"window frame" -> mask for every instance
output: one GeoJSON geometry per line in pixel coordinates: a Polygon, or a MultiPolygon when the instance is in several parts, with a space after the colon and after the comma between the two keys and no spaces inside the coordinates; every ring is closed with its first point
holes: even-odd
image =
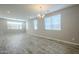
{"type": "Polygon", "coordinates": [[[61,14],[55,14],[55,15],[47,17],[44,19],[44,29],[47,30],[61,30],[61,14]],[[57,24],[53,23],[53,18],[57,16],[59,16],[60,20],[59,18],[59,26],[58,24],[59,28],[56,28],[53,26],[57,24]],[[50,25],[47,25],[51,28],[46,28],[47,24],[46,25],[46,21],[48,21],[49,18],[49,21],[50,25]],[[47,19],[48,20],[46,20],[46,19],[47,19]]]}
{"type": "Polygon", "coordinates": [[[22,30],[23,28],[23,22],[19,21],[7,21],[7,28],[10,30],[22,30]],[[12,23],[13,23],[13,24],[12,25],[12,23]]]}

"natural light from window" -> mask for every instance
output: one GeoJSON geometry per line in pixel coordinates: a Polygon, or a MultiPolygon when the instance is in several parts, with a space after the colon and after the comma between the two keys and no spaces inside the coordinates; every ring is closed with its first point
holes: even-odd
{"type": "Polygon", "coordinates": [[[34,30],[37,30],[37,20],[34,20],[34,30]]]}
{"type": "Polygon", "coordinates": [[[28,30],[28,21],[26,21],[26,30],[28,30]]]}
{"type": "Polygon", "coordinates": [[[8,29],[12,29],[21,30],[22,28],[23,22],[13,21],[7,21],[7,23],[8,29]]]}
{"type": "Polygon", "coordinates": [[[45,30],[61,30],[61,15],[59,14],[57,15],[56,15],[49,17],[45,18],[45,30]]]}

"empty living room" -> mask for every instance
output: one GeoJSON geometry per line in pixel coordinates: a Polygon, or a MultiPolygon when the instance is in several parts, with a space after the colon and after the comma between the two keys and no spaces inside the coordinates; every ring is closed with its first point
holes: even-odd
{"type": "Polygon", "coordinates": [[[77,4],[0,4],[0,54],[79,54],[79,5],[77,4]]]}

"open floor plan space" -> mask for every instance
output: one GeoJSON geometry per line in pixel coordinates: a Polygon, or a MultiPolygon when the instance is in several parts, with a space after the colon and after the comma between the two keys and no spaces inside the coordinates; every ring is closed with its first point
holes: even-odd
{"type": "Polygon", "coordinates": [[[77,4],[0,4],[0,54],[79,54],[79,5],[77,4]]]}

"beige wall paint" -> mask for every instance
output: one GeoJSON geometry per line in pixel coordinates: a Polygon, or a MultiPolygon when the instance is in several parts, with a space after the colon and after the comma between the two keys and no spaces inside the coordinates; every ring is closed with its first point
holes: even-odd
{"type": "Polygon", "coordinates": [[[29,20],[29,24],[30,26],[29,26],[29,30],[27,32],[31,34],[32,33],[32,34],[34,33],[34,34],[36,34],[36,35],[38,34],[38,35],[43,35],[48,37],[51,37],[51,38],[56,38],[60,40],[69,41],[69,42],[79,43],[79,5],[76,5],[72,7],[70,7],[48,14],[50,16],[55,14],[61,14],[61,27],[62,27],[61,31],[51,30],[51,31],[48,31],[44,29],[44,22],[43,22],[44,20],[42,19],[42,20],[41,19],[38,19],[38,30],[35,30],[33,29],[33,20],[29,20]],[[73,38],[75,38],[73,39],[73,38]],[[74,40],[75,39],[75,40],[74,40]]]}

